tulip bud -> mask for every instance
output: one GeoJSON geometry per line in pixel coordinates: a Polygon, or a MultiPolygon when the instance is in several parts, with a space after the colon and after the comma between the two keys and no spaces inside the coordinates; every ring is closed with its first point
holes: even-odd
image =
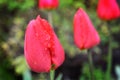
{"type": "Polygon", "coordinates": [[[59,1],[57,0],[39,0],[39,8],[41,9],[45,9],[49,10],[57,8],[59,4],[59,1]]]}
{"type": "Polygon", "coordinates": [[[76,44],[78,48],[83,49],[87,49],[91,48],[96,45],[100,43],[100,39],[98,34],[96,30],[92,24],[92,23],[89,18],[85,11],[81,8],[75,13],[74,18],[74,22],[73,20],[74,24],[74,38],[75,44],[76,44]]]}
{"type": "Polygon", "coordinates": [[[99,18],[105,20],[110,20],[118,18],[120,16],[119,7],[117,4],[116,0],[99,0],[98,2],[97,13],[99,18]]]}
{"type": "Polygon", "coordinates": [[[38,16],[35,20],[31,20],[28,25],[26,31],[25,35],[24,48],[25,57],[28,64],[31,69],[36,72],[49,72],[52,66],[53,69],[55,69],[61,65],[63,63],[64,59],[64,51],[56,35],[50,25],[46,20],[40,18],[40,16],[38,16]]]}

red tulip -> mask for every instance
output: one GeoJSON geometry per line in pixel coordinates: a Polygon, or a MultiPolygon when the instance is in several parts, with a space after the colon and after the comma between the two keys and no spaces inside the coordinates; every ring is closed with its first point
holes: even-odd
{"type": "Polygon", "coordinates": [[[77,48],[83,49],[87,49],[91,48],[96,45],[100,43],[100,39],[98,34],[93,25],[92,24],[92,23],[89,18],[85,11],[81,8],[76,12],[76,14],[74,16],[74,38],[75,44],[79,47],[77,48]]]}
{"type": "Polygon", "coordinates": [[[97,10],[98,17],[104,20],[111,20],[119,17],[120,13],[119,12],[119,6],[117,4],[116,0],[99,0],[97,10]]]}
{"type": "Polygon", "coordinates": [[[57,0],[39,0],[39,8],[42,9],[54,9],[58,7],[59,3],[59,1],[57,0]]]}
{"type": "Polygon", "coordinates": [[[55,69],[61,65],[63,63],[64,59],[64,51],[58,39],[50,25],[46,20],[40,18],[40,16],[39,16],[34,20],[30,21],[30,22],[27,27],[25,35],[25,41],[24,45],[25,57],[28,64],[33,71],[38,72],[49,72],[53,64],[54,66],[53,68],[55,69]]]}

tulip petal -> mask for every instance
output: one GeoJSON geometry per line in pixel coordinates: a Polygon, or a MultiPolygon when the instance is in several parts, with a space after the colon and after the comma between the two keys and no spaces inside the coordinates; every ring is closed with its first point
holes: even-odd
{"type": "Polygon", "coordinates": [[[54,65],[55,63],[55,69],[61,65],[63,63],[64,59],[64,50],[61,45],[56,35],[54,33],[54,42],[55,44],[53,48],[54,48],[54,52],[52,54],[52,61],[54,65]]]}

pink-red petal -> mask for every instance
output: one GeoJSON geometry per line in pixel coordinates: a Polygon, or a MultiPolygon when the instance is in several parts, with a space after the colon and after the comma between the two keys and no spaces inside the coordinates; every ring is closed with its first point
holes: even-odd
{"type": "Polygon", "coordinates": [[[38,35],[35,31],[35,27],[38,27],[34,25],[36,24],[35,20],[34,20],[32,21],[28,24],[28,25],[25,37],[25,56],[28,63],[31,69],[36,72],[48,72],[49,71],[51,67],[51,63],[49,51],[44,47],[43,46],[40,40],[39,39],[38,35]]]}
{"type": "Polygon", "coordinates": [[[74,40],[76,45],[81,49],[87,49],[91,48],[96,45],[100,42],[100,40],[99,36],[97,32],[92,24],[92,23],[89,18],[85,11],[81,8],[76,12],[76,13],[74,17],[74,40]]]}
{"type": "Polygon", "coordinates": [[[59,3],[59,1],[57,0],[39,0],[39,8],[42,9],[54,9],[58,7],[59,3]]]}
{"type": "Polygon", "coordinates": [[[25,35],[25,41],[24,45],[25,57],[28,64],[33,71],[38,72],[46,72],[50,71],[51,68],[53,64],[55,65],[54,69],[55,69],[61,65],[63,63],[64,59],[64,51],[58,39],[53,30],[49,24],[46,20],[40,18],[40,16],[39,16],[34,20],[30,21],[30,22],[27,27],[25,35]]]}
{"type": "Polygon", "coordinates": [[[99,18],[105,20],[110,20],[118,18],[120,16],[119,7],[116,0],[99,0],[98,2],[97,13],[99,18]]]}

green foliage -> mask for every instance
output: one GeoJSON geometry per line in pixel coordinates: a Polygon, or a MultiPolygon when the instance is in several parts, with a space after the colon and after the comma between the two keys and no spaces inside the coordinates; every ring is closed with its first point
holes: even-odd
{"type": "Polygon", "coordinates": [[[100,35],[101,39],[104,44],[108,42],[109,34],[108,27],[106,25],[102,25],[100,29],[100,35]]]}
{"type": "Polygon", "coordinates": [[[76,8],[80,8],[79,7],[85,8],[84,1],[84,0],[77,1],[71,0],[60,0],[60,8],[66,8],[64,7],[74,8],[72,7],[76,8]]]}
{"type": "Polygon", "coordinates": [[[115,25],[117,26],[112,27],[111,32],[116,34],[120,32],[120,30],[119,26],[115,25]]]}
{"type": "Polygon", "coordinates": [[[0,4],[4,4],[6,1],[7,0],[0,0],[0,4]]]}
{"type": "Polygon", "coordinates": [[[85,10],[86,7],[84,3],[86,1],[82,0],[79,0],[77,1],[78,0],[74,1],[73,6],[74,4],[74,8],[77,8],[75,9],[82,7],[80,8],[84,8],[85,10]]]}
{"type": "Polygon", "coordinates": [[[61,7],[64,8],[62,7],[70,6],[73,2],[73,0],[59,0],[60,2],[60,7],[61,7]]]}
{"type": "Polygon", "coordinates": [[[94,73],[95,79],[100,80],[104,80],[105,76],[106,75],[102,75],[104,74],[104,70],[103,72],[100,68],[96,68],[94,71],[94,73]]]}
{"type": "Polygon", "coordinates": [[[12,74],[11,73],[12,69],[12,65],[10,63],[8,58],[6,59],[5,57],[4,60],[2,55],[1,54],[1,50],[0,52],[0,80],[16,80],[14,75],[12,74]],[[10,70],[11,70],[11,71],[10,72],[10,70]]]}
{"type": "Polygon", "coordinates": [[[34,6],[35,2],[34,0],[0,0],[0,2],[1,6],[2,6],[6,5],[9,10],[19,9],[20,10],[24,10],[29,9],[34,6]]]}
{"type": "MultiPolygon", "coordinates": [[[[82,74],[79,79],[80,80],[90,80],[90,76],[89,65],[87,63],[83,65],[82,74]]],[[[100,68],[94,68],[94,72],[93,70],[95,80],[104,80],[106,75],[105,76],[105,72],[100,68]],[[104,75],[103,76],[103,74],[104,74],[104,75]]]]}
{"type": "Polygon", "coordinates": [[[26,75],[28,72],[27,68],[28,70],[28,68],[26,64],[25,58],[22,56],[18,56],[15,60],[14,58],[14,62],[13,60],[12,63],[15,67],[15,71],[17,74],[21,74],[25,73],[26,69],[27,70],[26,75]]]}
{"type": "Polygon", "coordinates": [[[84,64],[83,67],[82,71],[82,75],[80,76],[80,80],[87,80],[85,79],[89,80],[90,79],[90,75],[89,66],[88,64],[84,64]]]}

